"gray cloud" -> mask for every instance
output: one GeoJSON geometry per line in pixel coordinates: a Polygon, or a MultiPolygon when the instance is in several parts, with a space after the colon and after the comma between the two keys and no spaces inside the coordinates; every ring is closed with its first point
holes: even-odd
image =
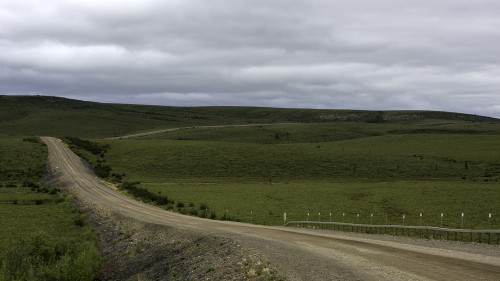
{"type": "Polygon", "coordinates": [[[218,0],[212,1],[190,0],[140,0],[122,1],[74,0],[22,1],[8,0],[0,2],[0,94],[44,94],[108,102],[142,103],[174,105],[245,105],[291,107],[375,109],[426,109],[459,111],[500,117],[500,53],[496,50],[500,44],[500,2],[493,0],[445,0],[437,2],[424,0],[329,1],[325,0],[282,0],[268,1],[218,0]]]}

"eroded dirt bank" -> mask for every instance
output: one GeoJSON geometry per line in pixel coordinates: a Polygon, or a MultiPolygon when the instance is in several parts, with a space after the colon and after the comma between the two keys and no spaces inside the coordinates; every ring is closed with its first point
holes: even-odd
{"type": "Polygon", "coordinates": [[[205,235],[198,233],[161,225],[146,223],[103,210],[99,210],[86,206],[81,201],[77,201],[77,205],[88,214],[90,223],[96,230],[104,258],[104,263],[99,275],[100,280],[245,280],[285,280],[286,278],[281,274],[260,255],[239,244],[232,239],[210,234],[205,235]]]}

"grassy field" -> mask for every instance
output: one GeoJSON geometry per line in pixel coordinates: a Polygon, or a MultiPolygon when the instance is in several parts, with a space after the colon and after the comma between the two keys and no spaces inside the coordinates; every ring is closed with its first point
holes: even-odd
{"type": "Polygon", "coordinates": [[[176,179],[210,181],[235,181],[246,180],[259,181],[278,180],[335,179],[352,178],[376,180],[440,179],[453,180],[498,181],[500,174],[500,166],[498,160],[500,156],[500,135],[422,135],[389,135],[323,143],[299,143],[271,145],[248,143],[204,141],[121,140],[107,141],[111,146],[105,159],[115,172],[126,174],[128,179],[144,182],[164,182],[176,179]]]}
{"type": "Polygon", "coordinates": [[[41,182],[47,155],[47,148],[35,138],[11,137],[0,136],[0,167],[1,171],[0,186],[0,239],[0,280],[93,280],[100,263],[100,255],[97,248],[93,231],[86,223],[85,216],[73,208],[65,196],[55,187],[47,187],[41,182]]]}
{"type": "Polygon", "coordinates": [[[500,152],[498,126],[491,124],[455,124],[429,125],[441,128],[435,133],[400,133],[409,126],[398,125],[337,123],[333,124],[300,124],[280,125],[263,128],[243,128],[191,129],[137,139],[103,141],[111,147],[101,160],[111,167],[113,173],[126,174],[124,181],[140,181],[142,187],[155,194],[165,195],[177,202],[168,208],[175,208],[180,201],[185,207],[179,211],[205,216],[205,212],[199,208],[202,203],[215,212],[218,219],[230,219],[262,224],[280,225],[283,212],[287,212],[289,219],[306,219],[309,212],[311,220],[329,220],[332,212],[332,220],[354,222],[358,213],[360,223],[370,223],[372,213],[374,223],[385,223],[386,213],[389,224],[401,224],[403,213],[406,217],[406,224],[419,225],[419,213],[424,213],[422,223],[439,227],[441,211],[446,215],[442,225],[449,227],[459,227],[461,212],[466,214],[465,227],[486,229],[488,214],[492,213],[491,227],[500,227],[500,222],[496,217],[500,212],[500,205],[496,202],[500,192],[500,152]],[[322,127],[328,132],[343,131],[346,139],[334,141],[328,140],[309,142],[306,137],[313,135],[319,136],[322,127]],[[288,143],[273,143],[267,142],[278,130],[287,131],[295,138],[288,143]]]}
{"type": "Polygon", "coordinates": [[[194,127],[160,134],[140,137],[141,139],[160,140],[195,140],[225,142],[254,143],[265,144],[310,143],[335,142],[334,141],[354,139],[375,136],[379,136],[395,134],[464,134],[487,135],[500,135],[500,125],[493,123],[456,122],[432,123],[428,124],[424,123],[407,123],[403,124],[391,123],[359,123],[347,122],[325,123],[297,123],[247,127],[205,128],[194,127]]]}
{"type": "Polygon", "coordinates": [[[385,224],[386,215],[388,224],[402,224],[402,215],[405,214],[405,225],[419,225],[419,213],[423,213],[422,225],[440,226],[440,213],[444,213],[443,227],[460,227],[461,213],[465,213],[465,228],[488,228],[488,214],[492,213],[491,227],[500,228],[500,204],[498,204],[499,184],[444,181],[405,181],[383,182],[361,182],[351,181],[341,182],[303,181],[301,182],[277,182],[272,184],[258,183],[149,183],[141,185],[152,192],[166,194],[187,206],[193,203],[202,217],[204,213],[199,207],[201,203],[205,203],[211,211],[215,211],[219,219],[227,210],[230,219],[261,224],[279,225],[283,223],[283,213],[287,212],[287,220],[308,220],[307,213],[311,221],[329,221],[331,216],[332,221],[355,223],[370,223],[372,213],[374,224],[385,224]],[[358,221],[356,214],[360,215],[358,221]]]}

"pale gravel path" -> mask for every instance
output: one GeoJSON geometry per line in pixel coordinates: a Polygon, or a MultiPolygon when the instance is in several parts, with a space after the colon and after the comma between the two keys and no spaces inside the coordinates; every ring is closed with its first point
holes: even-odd
{"type": "MultiPolygon", "coordinates": [[[[500,280],[500,257],[496,254],[489,254],[479,251],[464,251],[458,246],[449,247],[429,246],[424,244],[386,239],[341,233],[252,225],[240,223],[208,220],[176,214],[136,201],[113,190],[97,178],[82,164],[81,160],[60,141],[53,138],[43,138],[49,149],[49,161],[57,174],[66,180],[71,189],[83,199],[95,205],[145,222],[171,226],[181,229],[230,237],[261,252],[293,280],[500,280]]],[[[492,251],[497,252],[499,247],[491,247],[492,251]]]]}
{"type": "Polygon", "coordinates": [[[242,127],[254,127],[265,126],[282,125],[297,124],[295,123],[266,123],[262,124],[246,124],[224,125],[214,125],[198,126],[184,127],[172,128],[150,131],[122,136],[106,138],[112,140],[122,139],[135,138],[152,135],[181,130],[192,129],[198,129],[196,128],[205,129],[223,128],[242,127]]]}

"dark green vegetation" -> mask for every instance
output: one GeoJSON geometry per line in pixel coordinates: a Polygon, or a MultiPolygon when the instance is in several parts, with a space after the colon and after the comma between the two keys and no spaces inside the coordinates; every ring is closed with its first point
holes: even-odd
{"type": "MultiPolygon", "coordinates": [[[[65,137],[64,140],[68,143],[70,148],[78,155],[92,165],[92,169],[96,175],[102,178],[107,178],[110,176],[111,168],[105,164],[105,160],[102,160],[110,145],[105,144],[99,144],[86,140],[80,139],[76,137],[65,137]]],[[[117,177],[121,181],[121,175],[112,175],[117,177]]]]}
{"type": "Polygon", "coordinates": [[[296,122],[316,123],[345,122],[377,123],[434,122],[434,120],[457,121],[498,122],[498,119],[465,114],[442,112],[420,111],[387,111],[329,110],[291,109],[257,108],[253,107],[171,107],[94,103],[53,97],[33,96],[0,96],[0,133],[14,135],[33,135],[74,136],[92,138],[109,137],[123,135],[129,133],[157,129],[200,125],[296,122]]]}
{"type": "Polygon", "coordinates": [[[0,223],[0,280],[93,280],[100,264],[100,255],[95,242],[95,235],[86,222],[85,216],[73,208],[67,198],[55,187],[45,186],[42,181],[47,154],[47,148],[35,137],[0,137],[0,167],[2,172],[0,182],[0,215],[2,219],[0,223]]]}
{"type": "Polygon", "coordinates": [[[14,138],[0,137],[0,187],[15,187],[23,185],[30,187],[36,186],[39,187],[39,181],[43,178],[47,152],[46,147],[36,138],[26,138],[20,137],[14,138]]]}
{"type": "MultiPolygon", "coordinates": [[[[496,203],[499,194],[500,164],[500,136],[492,133],[484,134],[385,134],[380,136],[360,137],[359,130],[353,130],[349,140],[282,144],[259,144],[254,140],[267,137],[269,131],[277,129],[270,125],[260,136],[255,128],[232,128],[226,130],[253,130],[251,142],[243,138],[238,141],[234,137],[243,133],[232,133],[233,140],[227,141],[207,141],[200,138],[196,141],[134,140],[105,141],[112,145],[105,159],[114,170],[127,175],[125,179],[142,181],[142,186],[153,192],[164,194],[181,202],[207,203],[219,218],[266,224],[281,224],[283,212],[288,212],[288,219],[306,219],[309,212],[312,220],[319,220],[318,212],[323,214],[323,220],[331,219],[341,221],[345,212],[345,221],[354,222],[355,214],[360,214],[359,222],[370,223],[370,214],[374,213],[374,223],[384,223],[386,213],[390,224],[399,224],[404,213],[407,218],[406,224],[419,224],[419,212],[425,214],[423,223],[438,226],[441,212],[445,213],[444,226],[455,227],[460,226],[460,213],[466,212],[466,226],[473,228],[487,228],[488,213],[500,214],[500,204],[496,203]]],[[[490,222],[492,227],[500,227],[500,220],[494,215],[490,222]]],[[[296,125],[288,125],[287,131],[301,131],[296,125]]],[[[279,125],[278,130],[284,130],[284,125],[279,125]]],[[[209,129],[192,129],[205,132],[209,129]]],[[[346,131],[346,124],[339,124],[346,131]]],[[[156,137],[165,139],[164,134],[156,137]]]]}
{"type": "Polygon", "coordinates": [[[500,176],[500,145],[500,137],[496,135],[389,135],[323,143],[301,143],[270,145],[250,143],[199,141],[118,140],[106,142],[112,145],[106,157],[107,163],[117,171],[128,175],[129,179],[144,182],[164,182],[181,180],[192,181],[269,181],[351,179],[376,181],[381,180],[411,180],[434,179],[497,182],[500,176]]]}

